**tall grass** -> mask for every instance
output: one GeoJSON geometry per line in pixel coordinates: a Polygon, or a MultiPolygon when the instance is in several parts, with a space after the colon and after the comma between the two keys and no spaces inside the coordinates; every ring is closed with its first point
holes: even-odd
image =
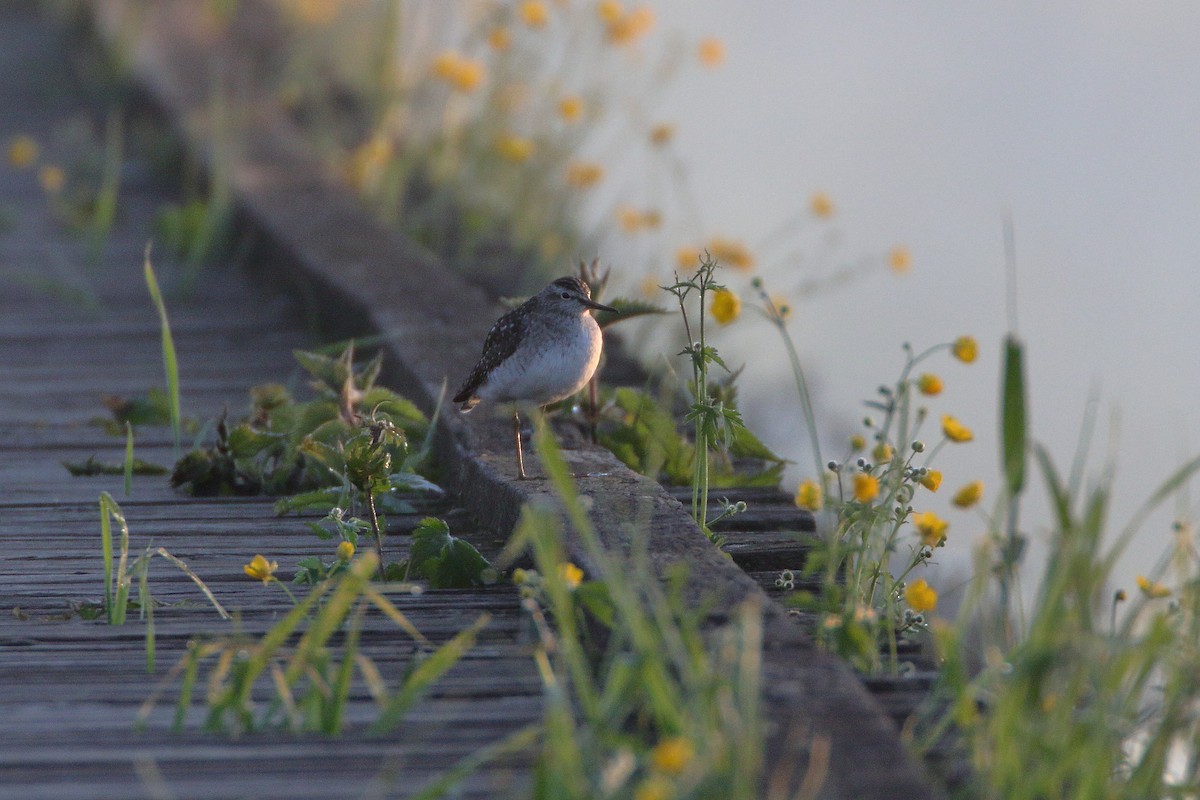
{"type": "Polygon", "coordinates": [[[151,261],[151,244],[147,243],[144,254],[144,277],[160,321],[161,335],[161,345],[165,376],[168,390],[170,420],[173,438],[173,458],[178,461],[181,450],[180,440],[181,432],[181,401],[178,364],[174,342],[164,301],[151,261]]]}

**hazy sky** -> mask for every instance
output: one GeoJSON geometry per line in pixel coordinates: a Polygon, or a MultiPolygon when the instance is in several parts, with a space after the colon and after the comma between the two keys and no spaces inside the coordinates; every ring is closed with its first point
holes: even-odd
{"type": "MultiPolygon", "coordinates": [[[[1120,524],[1169,472],[1200,448],[1197,422],[1200,258],[1200,3],[1080,3],[839,3],[664,0],[655,4],[662,28],[724,38],[729,60],[714,74],[691,70],[680,78],[663,113],[679,121],[679,144],[707,224],[753,245],[822,189],[834,198],[843,256],[882,254],[899,241],[912,250],[913,272],[903,279],[882,272],[852,286],[799,302],[793,332],[820,391],[825,431],[842,430],[862,417],[861,400],[898,374],[905,339],[919,348],[971,332],[982,343],[981,359],[970,368],[944,358],[931,363],[948,387],[933,410],[953,412],[977,431],[977,444],[949,449],[939,459],[949,490],[980,476],[995,490],[998,353],[1006,323],[1001,219],[1010,210],[1017,237],[1019,333],[1027,343],[1033,431],[1067,468],[1092,387],[1101,397],[1096,470],[1109,451],[1109,421],[1119,412],[1115,522],[1120,524]]],[[[789,378],[777,372],[785,357],[753,322],[720,332],[719,346],[749,367],[742,383],[747,417],[786,451],[800,426],[789,378]]],[[[1145,537],[1128,569],[1144,570],[1168,541],[1165,515],[1145,537]]],[[[971,514],[949,511],[952,542],[983,527],[971,514]]],[[[765,274],[779,289],[810,276],[766,265],[765,274]]],[[[950,547],[946,556],[967,556],[967,547],[950,547]]]]}

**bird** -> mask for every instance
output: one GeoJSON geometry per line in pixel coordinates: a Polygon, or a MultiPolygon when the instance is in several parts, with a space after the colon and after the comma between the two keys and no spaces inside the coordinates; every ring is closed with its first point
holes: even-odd
{"type": "Polygon", "coordinates": [[[590,312],[596,310],[617,313],[617,309],[592,301],[589,285],[579,278],[569,276],[556,279],[523,304],[499,318],[486,337],[480,359],[453,398],[462,413],[470,412],[481,400],[513,403],[513,426],[519,477],[525,480],[519,402],[543,407],[570,397],[586,386],[598,367],[603,345],[602,331],[590,312]]]}

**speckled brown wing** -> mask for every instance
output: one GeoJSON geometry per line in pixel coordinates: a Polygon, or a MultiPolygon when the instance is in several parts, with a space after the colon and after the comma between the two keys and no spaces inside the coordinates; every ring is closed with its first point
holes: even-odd
{"type": "Polygon", "coordinates": [[[463,412],[471,410],[480,400],[474,394],[486,380],[489,374],[495,367],[513,354],[523,337],[526,326],[530,303],[527,303],[504,315],[493,325],[486,338],[480,359],[452,401],[460,404],[463,412]]]}

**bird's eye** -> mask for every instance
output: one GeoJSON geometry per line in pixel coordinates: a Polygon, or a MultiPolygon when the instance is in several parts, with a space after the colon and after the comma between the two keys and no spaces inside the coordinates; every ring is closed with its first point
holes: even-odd
{"type": "Polygon", "coordinates": [[[562,299],[570,299],[571,296],[569,292],[564,291],[560,295],[562,299]]]}

